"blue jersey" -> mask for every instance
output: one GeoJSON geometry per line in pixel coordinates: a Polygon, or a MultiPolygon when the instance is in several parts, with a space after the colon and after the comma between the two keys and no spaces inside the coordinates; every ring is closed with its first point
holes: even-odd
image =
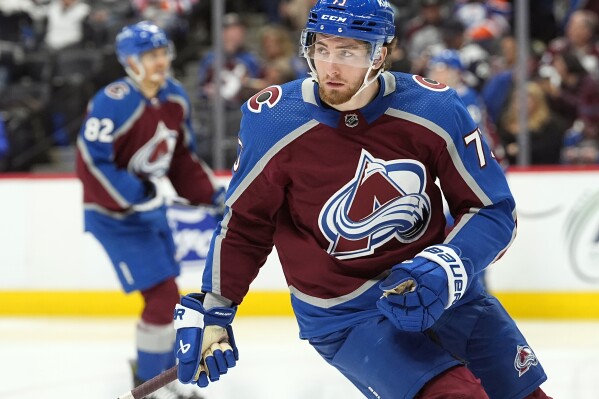
{"type": "Polygon", "coordinates": [[[481,292],[476,275],[503,254],[515,236],[515,204],[501,168],[492,156],[476,125],[453,89],[421,76],[385,72],[379,78],[381,86],[377,97],[362,109],[340,112],[320,103],[318,85],[311,79],[299,80],[262,90],[245,103],[239,136],[239,154],[227,195],[227,211],[213,238],[203,278],[203,291],[221,295],[239,304],[275,244],[292,297],[292,304],[299,323],[301,337],[310,338],[336,331],[379,313],[375,303],[382,293],[377,284],[395,264],[411,258],[428,246],[444,242],[457,247],[464,262],[470,262],[475,274],[462,303],[481,292]],[[456,224],[447,234],[440,186],[456,224]]]}
{"type": "Polygon", "coordinates": [[[168,177],[178,195],[194,203],[211,203],[214,191],[210,170],[202,164],[192,151],[194,142],[190,119],[190,103],[181,85],[169,78],[154,98],[149,99],[144,96],[133,81],[128,78],[113,82],[98,92],[90,102],[77,142],[77,174],[83,186],[85,229],[93,234],[103,246],[112,262],[125,292],[146,289],[179,274],[179,266],[175,259],[175,247],[164,206],[150,211],[134,212],[133,205],[148,201],[153,194],[145,181],[152,177],[168,177]]]}
{"type": "Polygon", "coordinates": [[[77,173],[83,184],[86,217],[95,211],[121,220],[124,215],[131,214],[131,205],[147,201],[145,180],[152,176],[157,177],[168,176],[178,194],[194,203],[210,204],[214,191],[210,170],[201,163],[194,153],[194,138],[190,117],[190,102],[181,85],[175,79],[169,79],[154,99],[147,99],[129,77],[112,83],[98,92],[91,101],[77,141],[77,173]]]}

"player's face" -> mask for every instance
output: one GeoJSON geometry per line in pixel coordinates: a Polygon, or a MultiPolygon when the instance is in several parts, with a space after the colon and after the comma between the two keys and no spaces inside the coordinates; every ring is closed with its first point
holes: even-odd
{"type": "Polygon", "coordinates": [[[140,61],[145,71],[144,83],[158,85],[162,85],[165,81],[169,72],[171,61],[171,56],[168,48],[164,47],[151,50],[142,54],[140,57],[140,61]]]}
{"type": "Polygon", "coordinates": [[[460,79],[458,71],[445,65],[435,65],[429,70],[428,77],[436,81],[447,85],[451,87],[457,87],[460,79]]]}
{"type": "Polygon", "coordinates": [[[347,103],[360,88],[370,65],[370,47],[367,43],[353,39],[318,34],[310,52],[319,80],[319,93],[322,100],[331,105],[347,103]]]}

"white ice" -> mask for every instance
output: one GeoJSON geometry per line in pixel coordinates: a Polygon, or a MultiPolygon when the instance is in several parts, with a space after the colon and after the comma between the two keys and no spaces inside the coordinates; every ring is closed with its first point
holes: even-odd
{"type": "MultiPolygon", "coordinates": [[[[58,318],[0,318],[0,399],[114,399],[131,389],[131,378],[127,360],[133,357],[134,320],[129,318],[76,319],[58,318]]],[[[207,399],[359,399],[364,397],[335,370],[326,364],[307,343],[298,339],[297,325],[292,318],[268,318],[238,317],[234,324],[241,359],[237,366],[221,379],[203,390],[207,399]]],[[[520,326],[543,365],[550,379],[542,386],[554,399],[599,399],[599,322],[562,322],[518,321],[520,326]]]]}

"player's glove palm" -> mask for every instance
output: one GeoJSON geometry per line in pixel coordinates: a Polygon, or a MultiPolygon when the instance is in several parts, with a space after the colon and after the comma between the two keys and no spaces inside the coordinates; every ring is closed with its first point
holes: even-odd
{"type": "Polygon", "coordinates": [[[397,328],[403,331],[416,332],[423,331],[429,328],[441,317],[442,313],[462,296],[467,286],[468,280],[468,274],[460,258],[452,248],[444,245],[438,245],[427,248],[411,260],[396,265],[392,268],[391,273],[380,285],[384,295],[377,301],[377,307],[397,328]]]}
{"type": "Polygon", "coordinates": [[[206,311],[202,304],[205,294],[189,294],[181,298],[181,303],[176,306],[174,317],[176,336],[175,355],[179,361],[178,370],[178,380],[183,383],[195,383],[202,387],[208,386],[209,381],[216,381],[232,367],[234,367],[239,357],[233,334],[231,324],[235,315],[236,307],[216,307],[206,311]]]}

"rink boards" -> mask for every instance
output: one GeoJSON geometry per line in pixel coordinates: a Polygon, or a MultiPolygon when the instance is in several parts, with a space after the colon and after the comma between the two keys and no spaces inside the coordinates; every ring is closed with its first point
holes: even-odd
{"type": "MultiPolygon", "coordinates": [[[[125,295],[121,293],[116,278],[105,254],[93,237],[83,232],[81,186],[73,176],[6,175],[0,178],[0,196],[3,205],[0,209],[0,243],[0,315],[117,315],[130,316],[138,313],[141,306],[139,294],[125,295]]],[[[545,168],[510,171],[508,178],[518,205],[518,236],[506,255],[490,268],[487,276],[490,289],[499,297],[513,316],[527,318],[570,319],[599,319],[599,168],[560,169],[545,168]]],[[[272,253],[239,310],[242,315],[291,315],[289,296],[276,254],[272,253]]],[[[184,292],[199,291],[202,266],[202,246],[207,245],[206,234],[181,237],[189,252],[179,282],[184,292]]]]}

